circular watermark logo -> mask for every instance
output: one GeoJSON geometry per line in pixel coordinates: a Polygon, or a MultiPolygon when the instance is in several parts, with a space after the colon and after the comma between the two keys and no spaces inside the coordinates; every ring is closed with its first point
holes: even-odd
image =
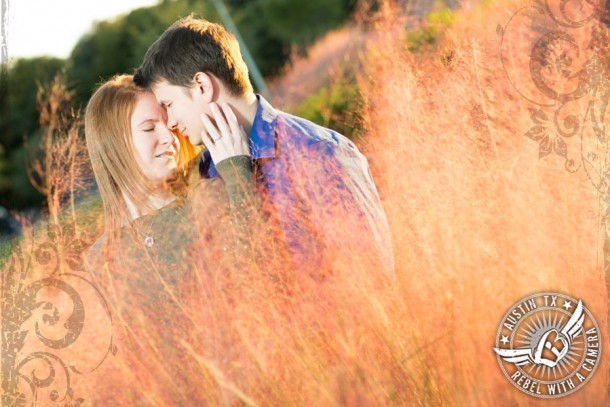
{"type": "Polygon", "coordinates": [[[494,350],[502,370],[511,383],[525,393],[542,398],[556,398],[571,394],[586,384],[596,370],[601,357],[602,343],[597,323],[582,301],[559,293],[538,293],[523,299],[512,306],[503,318],[497,332],[494,350]]]}

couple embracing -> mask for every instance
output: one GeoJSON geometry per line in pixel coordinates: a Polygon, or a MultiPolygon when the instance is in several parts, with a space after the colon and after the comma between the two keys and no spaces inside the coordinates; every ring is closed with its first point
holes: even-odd
{"type": "MultiPolygon", "coordinates": [[[[202,236],[196,225],[203,221],[210,229],[208,239],[233,253],[248,251],[253,237],[262,248],[267,238],[282,245],[289,261],[283,268],[292,274],[323,267],[332,269],[333,261],[369,261],[375,272],[394,278],[393,257],[388,225],[367,161],[352,142],[337,132],[275,109],[261,96],[254,93],[236,38],[220,25],[188,16],[169,27],[148,50],[141,66],[134,75],[118,75],[101,85],[89,101],[85,119],[87,146],[105,211],[105,233],[90,250],[90,255],[99,265],[108,263],[108,247],[134,247],[154,249],[161,255],[183,251],[180,247],[202,236]],[[264,229],[251,227],[262,220],[268,227],[264,229]]],[[[170,255],[174,263],[181,261],[180,256],[170,255]]]]}

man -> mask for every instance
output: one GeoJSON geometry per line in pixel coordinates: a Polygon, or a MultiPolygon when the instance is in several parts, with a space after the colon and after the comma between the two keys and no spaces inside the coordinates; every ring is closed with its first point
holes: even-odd
{"type": "MultiPolygon", "coordinates": [[[[257,190],[267,212],[275,221],[290,254],[294,269],[336,266],[343,268],[356,265],[379,268],[394,279],[393,256],[388,224],[365,158],[351,141],[334,131],[275,109],[261,96],[255,93],[249,80],[247,67],[241,56],[237,39],[221,26],[204,20],[188,17],[178,21],[168,28],[149,49],[134,79],[138,85],[152,90],[161,105],[167,108],[169,126],[178,129],[196,145],[206,144],[209,151],[221,138],[220,132],[207,132],[212,118],[217,117],[230,106],[249,138],[250,155],[254,166],[257,190]]],[[[219,176],[207,150],[200,165],[202,177],[219,176]]]]}

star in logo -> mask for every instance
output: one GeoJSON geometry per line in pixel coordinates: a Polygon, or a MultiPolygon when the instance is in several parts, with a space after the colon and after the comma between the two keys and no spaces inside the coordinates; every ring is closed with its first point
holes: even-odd
{"type": "Polygon", "coordinates": [[[566,310],[570,310],[568,309],[572,308],[572,305],[570,301],[565,301],[563,306],[566,310]]]}
{"type": "Polygon", "coordinates": [[[500,341],[505,345],[510,342],[508,338],[508,336],[502,335],[502,337],[500,341]]]}

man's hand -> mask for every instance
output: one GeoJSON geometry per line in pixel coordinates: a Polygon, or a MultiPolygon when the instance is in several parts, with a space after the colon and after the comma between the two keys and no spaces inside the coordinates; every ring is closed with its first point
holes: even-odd
{"type": "Polygon", "coordinates": [[[210,152],[212,159],[216,165],[220,162],[230,157],[243,155],[250,156],[248,138],[242,126],[240,126],[235,115],[227,103],[222,103],[222,111],[216,103],[212,102],[210,108],[216,124],[214,124],[206,114],[201,114],[201,119],[205,127],[201,134],[202,138],[204,144],[210,152]]]}

